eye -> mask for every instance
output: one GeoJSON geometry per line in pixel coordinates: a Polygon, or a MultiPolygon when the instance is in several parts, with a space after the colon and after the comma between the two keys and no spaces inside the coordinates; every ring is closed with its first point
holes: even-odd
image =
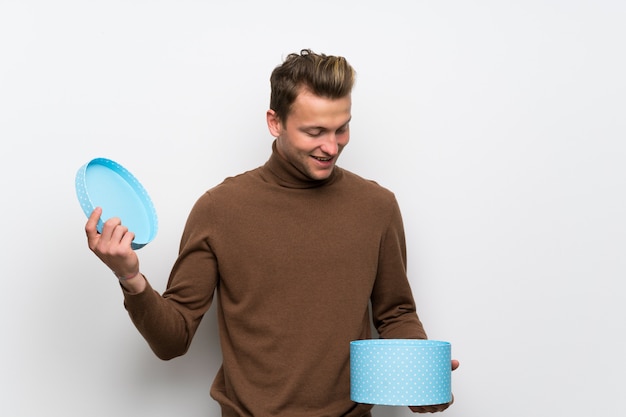
{"type": "Polygon", "coordinates": [[[308,136],[315,138],[320,137],[324,131],[317,129],[314,130],[309,130],[305,132],[308,136]]]}

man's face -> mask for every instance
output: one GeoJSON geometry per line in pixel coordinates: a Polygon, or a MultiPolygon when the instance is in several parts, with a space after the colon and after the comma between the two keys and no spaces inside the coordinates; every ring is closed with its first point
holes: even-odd
{"type": "Polygon", "coordinates": [[[278,153],[297,168],[301,172],[310,178],[316,180],[327,179],[332,172],[340,154],[349,141],[349,124],[351,117],[351,95],[338,99],[330,99],[317,96],[304,88],[298,95],[285,122],[278,119],[272,109],[267,112],[267,120],[269,129],[272,135],[277,138],[276,144],[278,153]]]}

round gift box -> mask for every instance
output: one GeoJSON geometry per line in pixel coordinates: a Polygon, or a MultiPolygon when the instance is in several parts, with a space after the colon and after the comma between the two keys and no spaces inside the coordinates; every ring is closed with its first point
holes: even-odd
{"type": "Polygon", "coordinates": [[[406,339],[373,339],[352,341],[350,347],[351,400],[360,403],[399,406],[417,406],[443,404],[451,401],[451,347],[450,342],[430,340],[406,339]]]}

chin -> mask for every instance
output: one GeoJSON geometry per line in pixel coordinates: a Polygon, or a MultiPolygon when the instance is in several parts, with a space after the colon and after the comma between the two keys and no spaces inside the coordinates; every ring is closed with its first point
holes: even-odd
{"type": "Polygon", "coordinates": [[[316,175],[309,175],[312,179],[317,180],[324,180],[326,179],[332,174],[333,170],[334,169],[330,169],[330,170],[322,172],[317,172],[316,175]]]}

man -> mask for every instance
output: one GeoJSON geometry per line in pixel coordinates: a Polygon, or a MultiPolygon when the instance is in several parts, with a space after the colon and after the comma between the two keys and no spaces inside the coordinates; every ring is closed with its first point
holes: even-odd
{"type": "MultiPolygon", "coordinates": [[[[371,319],[382,338],[427,338],[417,313],[405,269],[406,261],[404,234],[400,211],[392,192],[336,166],[337,159],[348,142],[351,117],[351,93],[356,73],[344,58],[317,54],[305,49],[299,54],[292,54],[272,72],[270,108],[266,114],[269,131],[275,139],[270,160],[261,167],[226,180],[201,196],[191,211],[182,236],[179,255],[172,269],[165,294],[159,296],[140,272],[138,259],[130,244],[134,236],[117,218],[107,220],[100,235],[95,229],[102,209],[96,208],[85,226],[89,247],[120,279],[129,316],[157,356],[166,360],[186,353],[201,319],[216,295],[223,362],[211,389],[211,396],[220,403],[223,416],[370,416],[371,405],[353,403],[350,399],[349,366],[349,341],[370,338],[371,319]]],[[[449,404],[431,407],[411,407],[418,412],[443,411],[449,404]]]]}

